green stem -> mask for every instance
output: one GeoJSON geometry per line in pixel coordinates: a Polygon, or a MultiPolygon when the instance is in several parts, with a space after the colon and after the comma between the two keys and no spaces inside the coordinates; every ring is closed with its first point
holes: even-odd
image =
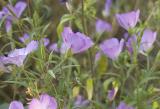
{"type": "Polygon", "coordinates": [[[87,34],[86,29],[85,21],[84,8],[84,0],[82,0],[82,24],[84,33],[87,34]]]}
{"type": "MultiPolygon", "coordinates": [[[[82,6],[82,17],[81,21],[82,19],[83,32],[88,35],[88,33],[85,19],[84,8],[84,0],[82,0],[81,4],[82,6]]],[[[88,57],[90,61],[90,67],[92,74],[94,72],[93,65],[92,56],[92,52],[93,51],[89,50],[88,55],[88,57]]]]}
{"type": "Polygon", "coordinates": [[[150,62],[148,54],[147,56],[147,70],[149,70],[150,66],[150,62]]]}

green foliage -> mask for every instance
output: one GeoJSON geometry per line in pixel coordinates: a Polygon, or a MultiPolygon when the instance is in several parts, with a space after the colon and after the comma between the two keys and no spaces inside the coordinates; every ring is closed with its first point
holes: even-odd
{"type": "MultiPolygon", "coordinates": [[[[25,44],[20,43],[18,39],[23,33],[27,33],[31,36],[29,40],[36,40],[40,43],[37,51],[30,54],[24,62],[24,66],[18,67],[15,65],[0,66],[0,104],[0,109],[8,109],[8,103],[14,99],[21,100],[24,104],[28,103],[31,98],[39,96],[42,93],[47,93],[55,97],[58,103],[59,109],[64,109],[65,106],[68,109],[75,109],[74,103],[77,96],[81,95],[91,103],[82,109],[115,109],[120,102],[123,101],[135,107],[135,109],[160,109],[160,99],[159,95],[160,89],[160,65],[159,34],[157,37],[156,43],[148,53],[144,54],[137,54],[137,45],[134,45],[134,52],[132,56],[127,50],[123,51],[117,60],[112,61],[103,54],[98,61],[95,61],[95,56],[99,49],[99,44],[105,39],[111,36],[119,38],[123,38],[123,33],[125,33],[118,25],[115,20],[115,13],[120,12],[124,12],[135,9],[140,8],[141,12],[141,19],[139,24],[133,29],[128,31],[131,35],[135,34],[140,36],[138,40],[139,41],[145,28],[151,28],[157,31],[158,35],[160,31],[159,27],[160,23],[160,0],[118,0],[113,0],[111,11],[111,15],[107,17],[102,15],[102,10],[104,10],[104,4],[105,0],[68,0],[67,4],[62,4],[57,1],[49,0],[28,0],[30,3],[22,18],[14,21],[12,30],[8,33],[6,33],[4,28],[5,22],[5,17],[0,20],[0,38],[1,42],[0,47],[1,47],[0,51],[1,55],[8,54],[12,49],[25,47],[25,44]],[[91,37],[91,39],[95,41],[95,45],[90,49],[84,53],[76,54],[72,54],[70,50],[65,54],[61,54],[49,51],[48,48],[43,45],[42,38],[47,37],[53,42],[57,41],[59,48],[62,42],[62,38],[61,34],[65,26],[69,26],[73,28],[74,31],[79,31],[91,37]],[[95,30],[95,22],[98,18],[103,19],[113,24],[113,32],[109,33],[97,34],[95,30]],[[116,87],[117,92],[113,101],[109,101],[107,97],[108,91],[116,87]],[[58,16],[60,10],[62,15],[58,16]],[[97,7],[101,7],[98,10],[97,7]]],[[[10,2],[14,4],[16,0],[7,2],[0,0],[0,5],[1,7],[10,2]]]]}

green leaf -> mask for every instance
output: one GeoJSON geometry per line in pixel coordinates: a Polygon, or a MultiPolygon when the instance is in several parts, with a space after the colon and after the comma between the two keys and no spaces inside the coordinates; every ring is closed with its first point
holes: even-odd
{"type": "Polygon", "coordinates": [[[24,82],[20,81],[22,82],[14,81],[4,81],[5,83],[16,84],[22,86],[27,87],[27,85],[25,81],[24,82]]]}
{"type": "Polygon", "coordinates": [[[79,94],[80,88],[79,86],[75,86],[72,90],[72,94],[74,98],[75,97],[79,94]]]}
{"type": "Polygon", "coordinates": [[[86,83],[86,88],[88,96],[88,99],[91,100],[93,95],[93,79],[91,78],[87,80],[86,83]]]}
{"type": "Polygon", "coordinates": [[[48,70],[48,72],[53,78],[57,78],[56,77],[52,70],[48,70]]]}
{"type": "Polygon", "coordinates": [[[62,30],[63,32],[64,23],[65,23],[74,19],[75,17],[73,15],[69,14],[64,14],[66,15],[63,15],[59,24],[58,23],[57,32],[59,38],[61,35],[62,30]]]}
{"type": "Polygon", "coordinates": [[[114,78],[110,78],[106,80],[105,80],[103,84],[104,91],[107,91],[108,89],[108,87],[110,84],[111,83],[114,81],[114,78]]]}
{"type": "Polygon", "coordinates": [[[76,18],[74,21],[75,24],[79,29],[80,30],[82,31],[83,29],[82,22],[80,18],[76,18]]]}
{"type": "Polygon", "coordinates": [[[98,63],[97,67],[97,71],[99,74],[100,75],[104,74],[107,70],[108,66],[108,61],[106,57],[105,56],[101,56],[101,58],[99,59],[97,63],[98,63]]]}
{"type": "Polygon", "coordinates": [[[4,22],[4,20],[5,20],[7,16],[3,17],[0,21],[0,28],[4,22]]]}
{"type": "Polygon", "coordinates": [[[152,69],[154,69],[158,67],[160,63],[160,50],[157,54],[152,66],[152,69]]]}
{"type": "Polygon", "coordinates": [[[158,109],[159,107],[159,103],[156,101],[155,100],[152,104],[152,109],[158,109]]]}
{"type": "Polygon", "coordinates": [[[160,78],[160,77],[156,76],[153,76],[149,77],[144,77],[146,78],[142,80],[139,84],[143,86],[143,85],[148,83],[150,81],[155,80],[159,80],[160,78]]]}
{"type": "Polygon", "coordinates": [[[50,23],[46,24],[48,25],[45,25],[42,31],[42,34],[46,34],[44,33],[49,29],[50,23]]]}
{"type": "Polygon", "coordinates": [[[33,19],[34,27],[39,27],[42,22],[42,19],[39,15],[37,11],[35,11],[33,15],[33,19]]]}

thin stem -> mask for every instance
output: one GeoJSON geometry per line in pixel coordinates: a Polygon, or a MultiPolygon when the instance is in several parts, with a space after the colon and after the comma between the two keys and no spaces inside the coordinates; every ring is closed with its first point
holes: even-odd
{"type": "Polygon", "coordinates": [[[85,21],[84,10],[84,0],[82,0],[82,24],[84,33],[87,34],[86,31],[85,21]]]}
{"type": "MultiPolygon", "coordinates": [[[[82,0],[82,4],[81,2],[82,6],[82,20],[83,32],[88,35],[88,31],[87,30],[85,18],[84,9],[84,0],[82,0]]],[[[92,52],[93,51],[89,50],[88,55],[89,61],[90,59],[90,64],[91,72],[93,73],[94,72],[93,65],[92,56],[92,52]]]]}
{"type": "Polygon", "coordinates": [[[150,62],[148,54],[147,56],[147,70],[149,70],[150,66],[150,62]]]}

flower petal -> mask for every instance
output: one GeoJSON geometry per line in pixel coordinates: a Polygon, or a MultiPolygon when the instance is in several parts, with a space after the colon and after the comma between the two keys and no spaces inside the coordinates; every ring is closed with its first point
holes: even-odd
{"type": "Polygon", "coordinates": [[[9,109],[24,109],[23,104],[21,102],[17,101],[12,101],[9,106],[9,109]]]}
{"type": "Polygon", "coordinates": [[[42,105],[39,100],[34,98],[35,99],[31,99],[33,100],[29,103],[28,109],[44,109],[42,106],[42,105]]]}
{"type": "Polygon", "coordinates": [[[106,55],[113,60],[117,59],[123,48],[124,42],[124,41],[122,38],[120,42],[119,43],[118,39],[114,38],[110,38],[112,39],[109,39],[105,41],[101,44],[100,43],[100,47],[104,54],[106,55]]]}
{"type": "Polygon", "coordinates": [[[32,40],[31,42],[27,44],[26,49],[26,54],[28,54],[38,49],[38,41],[36,41],[32,40]]]}
{"type": "Polygon", "coordinates": [[[98,19],[96,22],[96,31],[101,34],[102,33],[106,31],[109,32],[113,31],[112,30],[112,25],[102,20],[98,19]]]}
{"type": "Polygon", "coordinates": [[[44,109],[57,109],[57,103],[55,99],[55,98],[52,97],[46,94],[42,94],[40,97],[40,101],[42,105],[43,108],[44,106],[44,109]]]}
{"type": "Polygon", "coordinates": [[[15,14],[16,14],[19,19],[20,17],[25,9],[26,9],[27,5],[25,2],[21,1],[17,2],[14,8],[15,12],[15,14]]]}
{"type": "Polygon", "coordinates": [[[105,15],[108,16],[109,16],[110,12],[110,9],[112,5],[112,0],[106,0],[105,6],[105,10],[103,11],[105,11],[105,15]]]}
{"type": "Polygon", "coordinates": [[[138,11],[134,11],[121,14],[116,14],[116,18],[120,26],[127,30],[135,27],[139,19],[140,11],[141,10],[136,10],[138,11]]]}
{"type": "Polygon", "coordinates": [[[19,40],[24,43],[29,39],[29,34],[25,33],[22,38],[21,36],[19,39],[19,40]]]}
{"type": "Polygon", "coordinates": [[[157,33],[152,31],[153,30],[147,29],[146,29],[143,34],[143,35],[141,39],[140,48],[140,53],[142,51],[146,52],[151,48],[152,48],[154,42],[155,42],[157,35],[157,33]]]}
{"type": "Polygon", "coordinates": [[[119,106],[115,109],[135,109],[132,107],[125,104],[127,103],[122,102],[120,102],[119,106]]]}
{"type": "Polygon", "coordinates": [[[10,20],[6,20],[5,24],[6,32],[9,32],[11,30],[12,26],[12,22],[10,20]]]}

